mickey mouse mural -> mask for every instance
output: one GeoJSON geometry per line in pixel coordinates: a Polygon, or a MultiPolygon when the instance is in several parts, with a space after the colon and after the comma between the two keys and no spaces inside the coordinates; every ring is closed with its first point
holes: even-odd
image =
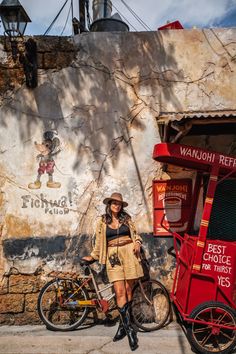
{"type": "Polygon", "coordinates": [[[34,142],[36,150],[40,152],[36,157],[39,162],[38,173],[36,181],[28,185],[28,188],[33,189],[41,189],[41,180],[40,182],[41,177],[44,173],[48,173],[48,178],[47,187],[52,188],[60,188],[62,183],[53,181],[54,166],[55,166],[54,156],[58,155],[61,151],[60,146],[60,142],[59,138],[55,136],[57,133],[53,131],[46,131],[43,135],[42,143],[34,142]]]}

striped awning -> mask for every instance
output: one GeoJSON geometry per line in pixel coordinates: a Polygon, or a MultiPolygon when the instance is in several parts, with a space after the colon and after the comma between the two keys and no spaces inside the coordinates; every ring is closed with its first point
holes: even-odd
{"type": "Polygon", "coordinates": [[[194,119],[198,120],[202,119],[203,120],[207,119],[207,122],[212,119],[216,119],[223,122],[228,121],[232,121],[236,119],[236,109],[232,110],[221,110],[211,111],[183,112],[160,112],[159,116],[157,117],[158,123],[166,123],[170,121],[179,121],[183,119],[194,119]]]}

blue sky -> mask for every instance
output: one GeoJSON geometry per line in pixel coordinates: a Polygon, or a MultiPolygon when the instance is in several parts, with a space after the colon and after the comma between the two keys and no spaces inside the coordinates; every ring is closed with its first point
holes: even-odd
{"type": "MultiPolygon", "coordinates": [[[[137,14],[151,30],[155,30],[169,21],[179,20],[185,28],[192,28],[193,26],[198,28],[221,27],[236,27],[236,0],[146,0],[124,0],[137,14]]],[[[39,35],[44,33],[66,0],[19,0],[33,22],[28,25],[26,30],[26,34],[33,35],[39,35]]],[[[121,0],[112,0],[114,5],[112,15],[118,10],[128,21],[133,27],[130,26],[130,30],[144,31],[145,29],[125,7],[121,0]]],[[[49,34],[52,35],[61,35],[63,30],[70,7],[71,0],[68,0],[68,2],[49,34]]],[[[71,16],[63,33],[65,35],[71,35],[72,31],[71,22],[71,16]]],[[[78,4],[79,0],[73,0],[74,10],[74,16],[78,17],[78,4]]],[[[1,25],[0,30],[0,34],[4,33],[1,25]]]]}

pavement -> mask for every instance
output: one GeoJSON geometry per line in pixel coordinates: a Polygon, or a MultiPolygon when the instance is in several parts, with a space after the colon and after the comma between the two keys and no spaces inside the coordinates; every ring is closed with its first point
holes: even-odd
{"type": "MultiPolygon", "coordinates": [[[[83,328],[68,332],[53,332],[46,329],[45,326],[36,325],[18,326],[0,326],[0,354],[92,354],[119,354],[132,353],[129,347],[127,337],[120,341],[115,343],[112,340],[117,328],[118,324],[111,326],[106,326],[103,324],[98,324],[91,327],[83,328]]],[[[179,326],[174,321],[163,329],[148,333],[138,332],[139,344],[139,348],[134,352],[137,354],[193,354],[184,334],[179,326]]]]}

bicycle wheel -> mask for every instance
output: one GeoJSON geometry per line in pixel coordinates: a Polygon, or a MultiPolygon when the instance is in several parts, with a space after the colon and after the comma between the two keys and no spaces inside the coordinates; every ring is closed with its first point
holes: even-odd
{"type": "Polygon", "coordinates": [[[140,329],[144,331],[153,331],[161,328],[166,322],[169,316],[170,312],[170,300],[168,292],[164,286],[158,281],[149,279],[151,280],[141,281],[141,287],[139,282],[137,283],[133,290],[133,299],[131,307],[131,311],[132,319],[133,323],[140,329]]]}
{"type": "Polygon", "coordinates": [[[39,294],[37,306],[37,309],[40,317],[48,329],[56,331],[69,331],[74,329],[81,325],[86,318],[88,311],[88,307],[80,307],[77,305],[69,304],[69,301],[65,305],[65,301],[70,297],[70,301],[82,300],[86,300],[89,298],[86,289],[82,288],[77,292],[79,285],[76,281],[72,280],[60,279],[54,279],[44,285],[39,294]]]}
{"type": "Polygon", "coordinates": [[[226,354],[232,352],[236,345],[236,312],[229,306],[219,302],[205,302],[199,305],[194,309],[190,315],[190,318],[197,320],[202,321],[202,323],[194,323],[190,324],[187,332],[187,336],[191,345],[200,353],[205,354],[213,354],[211,353],[226,354]],[[214,326],[214,323],[223,326],[223,325],[232,327],[232,329],[228,329],[214,326]]]}

